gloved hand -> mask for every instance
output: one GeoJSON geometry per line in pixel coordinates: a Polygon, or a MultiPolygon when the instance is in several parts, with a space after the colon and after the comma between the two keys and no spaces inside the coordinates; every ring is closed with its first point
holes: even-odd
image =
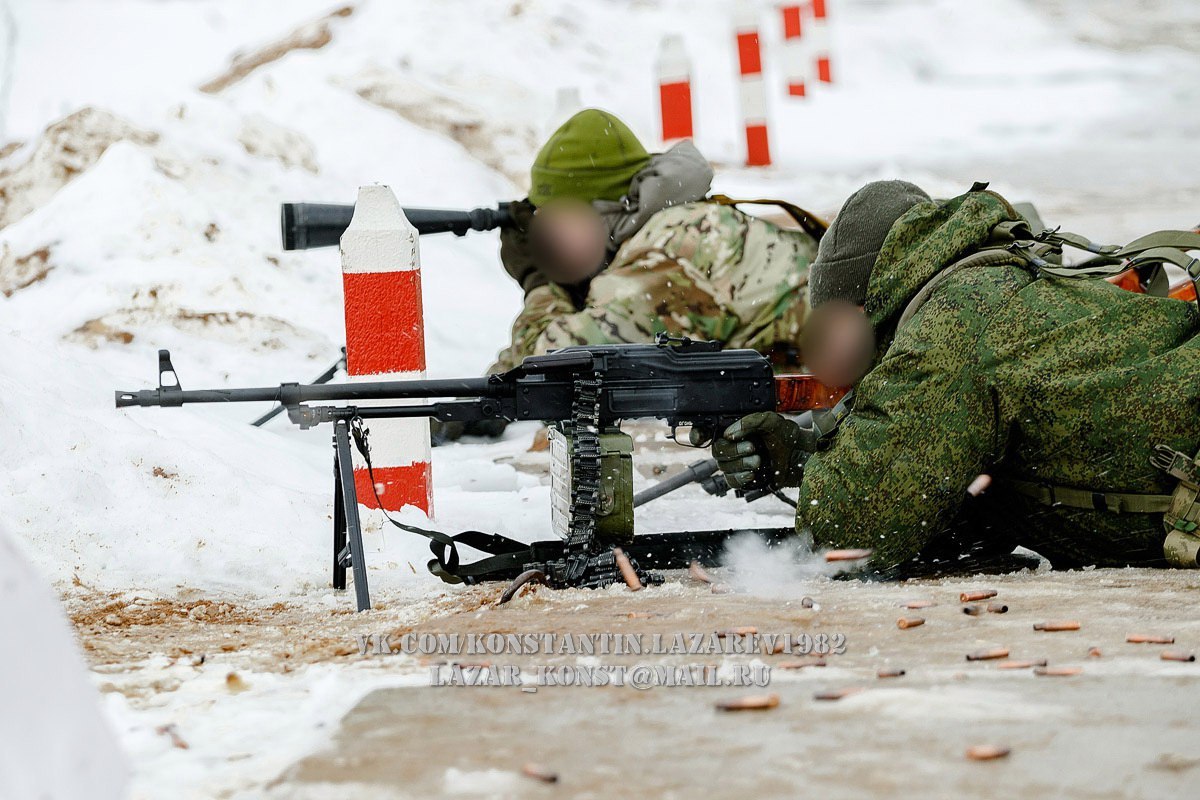
{"type": "Polygon", "coordinates": [[[527,296],[534,288],[549,283],[548,279],[540,272],[533,256],[530,233],[535,208],[527,199],[512,202],[509,208],[513,221],[512,227],[502,229],[500,233],[501,245],[501,260],[506,271],[522,288],[527,296]]]}
{"type": "Polygon", "coordinates": [[[735,489],[752,488],[778,488],[799,486],[803,477],[803,468],[809,457],[816,449],[818,437],[813,428],[807,428],[775,412],[759,412],[747,416],[727,428],[713,443],[712,450],[729,484],[735,489]]]}

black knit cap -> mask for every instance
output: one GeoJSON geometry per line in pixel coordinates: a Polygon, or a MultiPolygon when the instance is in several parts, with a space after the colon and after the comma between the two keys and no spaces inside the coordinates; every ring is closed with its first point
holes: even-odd
{"type": "Polygon", "coordinates": [[[814,309],[829,300],[838,299],[858,305],[864,305],[871,272],[888,233],[897,220],[915,205],[930,200],[930,196],[914,184],[898,180],[870,182],[850,196],[820,241],[817,255],[809,269],[809,306],[814,309]]]}

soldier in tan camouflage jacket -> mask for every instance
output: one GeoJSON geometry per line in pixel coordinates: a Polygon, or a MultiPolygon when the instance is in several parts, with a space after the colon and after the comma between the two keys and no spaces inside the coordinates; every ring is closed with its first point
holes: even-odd
{"type": "Polygon", "coordinates": [[[507,269],[526,291],[525,306],[514,323],[511,342],[489,371],[496,372],[514,367],[527,356],[575,344],[602,344],[650,341],[659,332],[718,340],[732,347],[749,347],[777,356],[791,367],[799,366],[799,342],[804,320],[808,264],[816,252],[816,238],[804,231],[786,229],[723,204],[705,199],[711,185],[712,169],[688,140],[661,154],[648,155],[630,131],[615,117],[595,109],[580,112],[553,134],[534,161],[530,199],[515,208],[516,226],[503,234],[501,255],[507,269]],[[550,265],[536,241],[537,218],[555,204],[584,203],[598,215],[605,241],[602,255],[579,279],[565,278],[550,265]]]}

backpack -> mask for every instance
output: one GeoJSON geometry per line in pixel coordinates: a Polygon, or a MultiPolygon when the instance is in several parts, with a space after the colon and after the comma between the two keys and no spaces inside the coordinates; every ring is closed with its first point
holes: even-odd
{"type": "MultiPolygon", "coordinates": [[[[987,245],[939,272],[914,296],[900,317],[899,327],[913,317],[937,287],[964,268],[1010,262],[1015,253],[1037,277],[1044,275],[1073,279],[1104,279],[1128,291],[1200,303],[1200,258],[1189,255],[1188,250],[1200,250],[1200,231],[1163,230],[1147,234],[1124,246],[1097,244],[1083,237],[1054,228],[1035,234],[1024,219],[997,224],[987,245]],[[1073,265],[1062,264],[1062,252],[1067,247],[1094,253],[1094,257],[1073,265]],[[1182,270],[1187,276],[1173,285],[1169,280],[1168,265],[1182,270]]],[[[1084,488],[1061,486],[1010,479],[1004,480],[1015,492],[1035,499],[1045,505],[1124,513],[1162,514],[1166,536],[1163,545],[1164,557],[1173,567],[1200,568],[1200,453],[1193,457],[1164,445],[1157,445],[1150,464],[1180,481],[1171,495],[1099,492],[1084,488]]]]}

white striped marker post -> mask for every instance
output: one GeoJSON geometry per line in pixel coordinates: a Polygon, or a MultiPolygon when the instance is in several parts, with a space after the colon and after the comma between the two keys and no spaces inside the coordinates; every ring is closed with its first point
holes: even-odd
{"type": "Polygon", "coordinates": [[[678,35],[667,35],[661,40],[656,65],[656,72],[659,89],[659,102],[661,139],[664,143],[694,137],[691,83],[691,66],[682,38],[678,35]]]}
{"type": "Polygon", "coordinates": [[[812,32],[814,39],[814,50],[817,79],[820,83],[832,84],[832,80],[830,60],[830,41],[827,16],[827,0],[811,0],[812,6],[812,32]]]}
{"type": "Polygon", "coordinates": [[[803,21],[803,7],[798,3],[788,3],[780,6],[784,36],[783,57],[786,81],[787,95],[794,97],[805,97],[807,93],[807,60],[803,35],[806,26],[803,21]]]}
{"type": "MultiPolygon", "coordinates": [[[[341,237],[345,307],[347,371],[350,381],[424,379],[426,366],[418,233],[405,216],[395,196],[387,186],[361,186],[351,223],[341,237]]],[[[375,481],[374,491],[366,468],[355,452],[355,484],[358,503],[373,508],[381,506],[392,512],[410,504],[432,514],[429,423],[426,418],[373,420],[368,424],[375,481]]],[[[358,401],[362,405],[397,405],[400,401],[358,401]]]]}
{"type": "Polygon", "coordinates": [[[547,137],[554,132],[571,117],[583,108],[579,87],[573,86],[563,86],[556,89],[554,111],[547,123],[544,132],[547,137]]]}
{"type": "Polygon", "coordinates": [[[771,164],[766,113],[766,98],[763,78],[761,46],[757,16],[754,7],[746,2],[738,2],[735,14],[735,31],[739,70],[739,97],[746,142],[746,166],[766,166],[771,164]]]}

